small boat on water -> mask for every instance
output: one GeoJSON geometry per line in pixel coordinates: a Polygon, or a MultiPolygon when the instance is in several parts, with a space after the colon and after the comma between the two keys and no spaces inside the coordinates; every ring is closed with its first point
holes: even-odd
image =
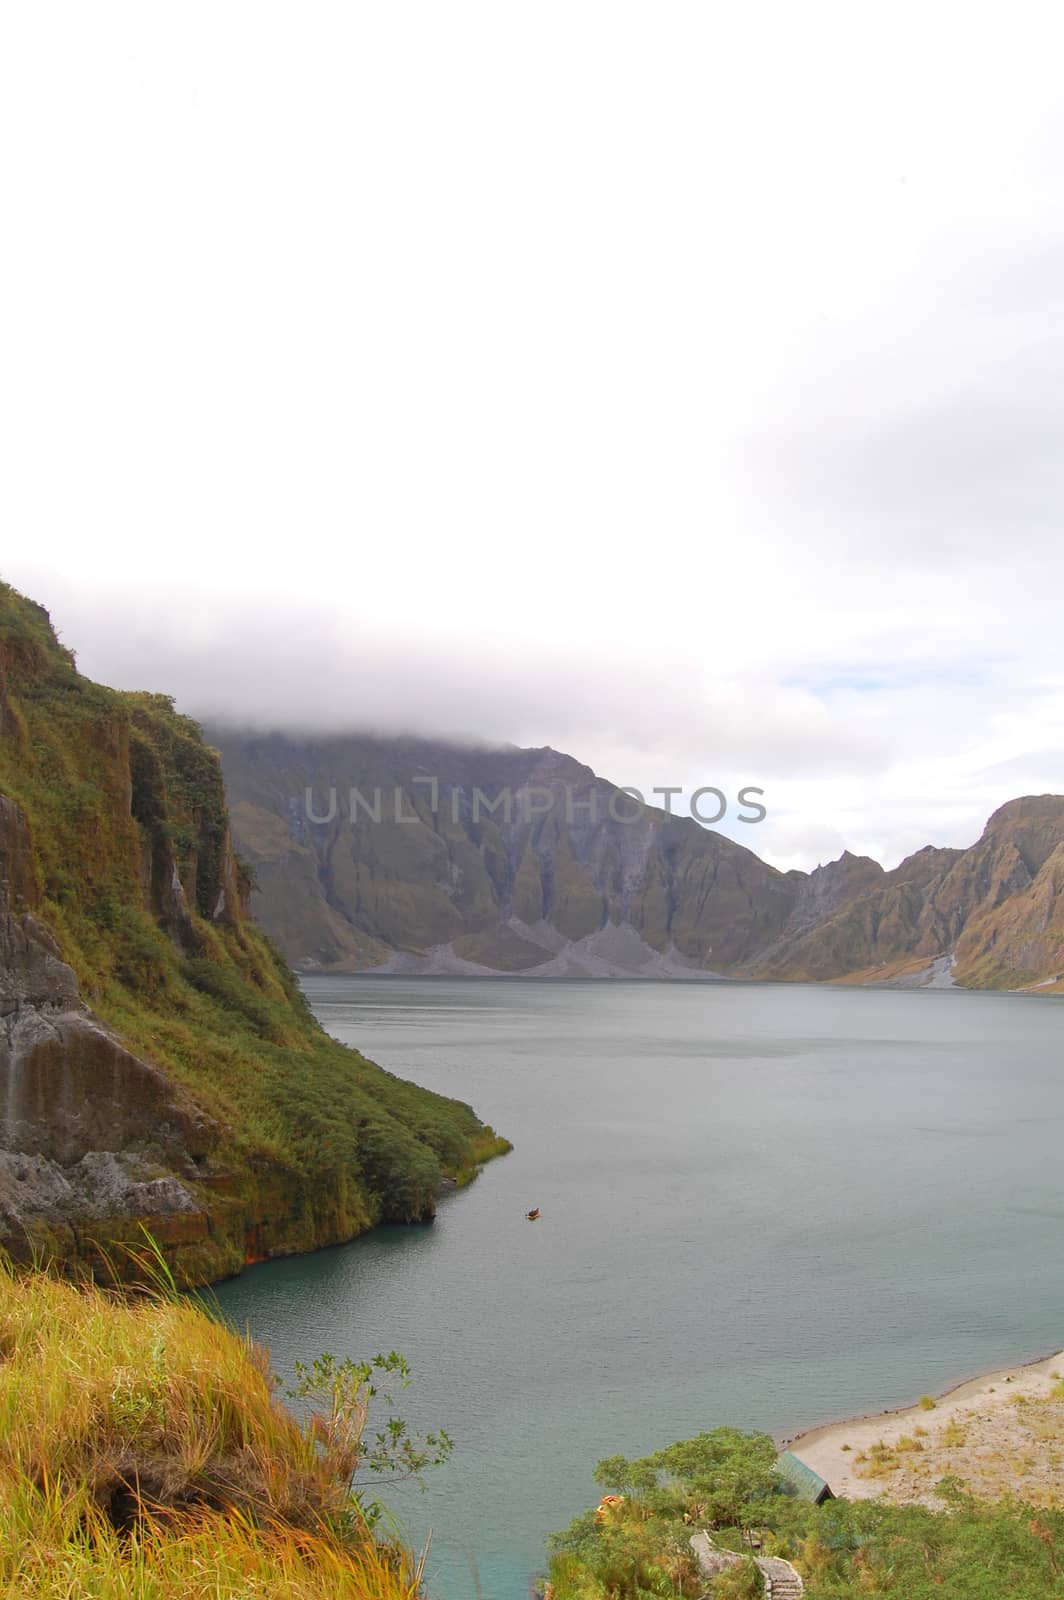
{"type": "Polygon", "coordinates": [[[526,1220],[532,1221],[539,1220],[541,1213],[538,1207],[531,1210],[526,1213],[526,1220]]]}

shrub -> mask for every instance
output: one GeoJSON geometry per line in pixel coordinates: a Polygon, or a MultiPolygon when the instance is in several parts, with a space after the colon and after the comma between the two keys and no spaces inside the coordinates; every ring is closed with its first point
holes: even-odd
{"type": "MultiPolygon", "coordinates": [[[[1017,1502],[980,1504],[955,1477],[941,1479],[935,1490],[948,1507],[944,1512],[921,1505],[893,1506],[881,1500],[834,1500],[819,1508],[781,1493],[770,1495],[759,1507],[765,1548],[794,1562],[807,1581],[809,1600],[852,1600],[861,1594],[890,1594],[897,1600],[942,1600],[942,1596],[963,1596],[965,1600],[1043,1600],[1060,1590],[1064,1545],[1064,1512],[1031,1508],[1017,1502]]],[[[596,1525],[590,1512],[556,1540],[551,1567],[554,1600],[642,1600],[646,1596],[688,1592],[663,1586],[649,1566],[608,1564],[606,1542],[614,1533],[596,1525]]],[[[681,1543],[691,1535],[683,1497],[660,1488],[641,1495],[644,1513],[652,1502],[657,1506],[646,1525],[661,1548],[667,1548],[668,1534],[681,1543]]],[[[709,1593],[713,1600],[750,1576],[748,1560],[744,1572],[733,1568],[716,1580],[709,1593]]],[[[734,1548],[733,1537],[723,1531],[716,1542],[734,1548]]],[[[882,1444],[872,1453],[880,1458],[889,1453],[882,1444]]],[[[623,1458],[611,1458],[614,1474],[623,1458]]]]}
{"type": "Polygon", "coordinates": [[[711,1589],[713,1600],[764,1600],[765,1584],[755,1560],[750,1556],[746,1556],[715,1579],[711,1589]]]}
{"type": "Polygon", "coordinates": [[[593,1513],[577,1520],[567,1532],[556,1539],[549,1564],[550,1592],[556,1600],[652,1600],[658,1596],[678,1600],[695,1600],[705,1593],[706,1581],[689,1543],[690,1528],[660,1519],[642,1517],[634,1506],[625,1519],[596,1525],[593,1513]]]}
{"type": "Polygon", "coordinates": [[[357,1144],[359,1166],[369,1189],[381,1200],[382,1220],[400,1222],[424,1220],[432,1216],[441,1179],[440,1165],[428,1147],[400,1126],[368,1119],[359,1129],[357,1144]]]}

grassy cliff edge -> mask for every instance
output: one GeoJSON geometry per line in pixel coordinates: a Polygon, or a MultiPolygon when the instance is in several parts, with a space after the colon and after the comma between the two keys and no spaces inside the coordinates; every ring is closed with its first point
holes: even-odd
{"type": "Polygon", "coordinates": [[[168,1293],[122,1296],[0,1266],[0,1597],[32,1595],[58,1600],[91,1595],[101,1600],[282,1600],[412,1600],[421,1593],[419,1565],[396,1541],[374,1537],[349,1484],[352,1455],[331,1445],[323,1418],[300,1422],[277,1401],[265,1354],[186,1300],[168,1293]]]}
{"type": "Polygon", "coordinates": [[[204,1282],[237,1271],[247,1262],[346,1240],[381,1222],[428,1219],[444,1180],[467,1181],[480,1162],[509,1148],[465,1106],[398,1079],[327,1036],[313,1019],[290,972],[246,912],[251,878],[232,850],[219,762],[196,726],[160,695],[118,693],[83,678],[40,607],[0,584],[0,1240],[14,1253],[98,1268],[149,1225],[181,1282],[204,1282]]]}

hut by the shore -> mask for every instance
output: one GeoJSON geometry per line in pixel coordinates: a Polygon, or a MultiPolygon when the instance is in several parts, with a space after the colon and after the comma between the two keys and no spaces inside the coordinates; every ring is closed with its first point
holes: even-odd
{"type": "Polygon", "coordinates": [[[779,1455],[776,1462],[776,1470],[792,1492],[799,1497],[815,1505],[819,1505],[835,1497],[828,1483],[810,1467],[795,1455],[788,1451],[779,1455]]]}

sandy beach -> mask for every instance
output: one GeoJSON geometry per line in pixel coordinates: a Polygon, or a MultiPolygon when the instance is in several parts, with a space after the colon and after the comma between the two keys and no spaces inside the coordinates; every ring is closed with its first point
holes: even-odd
{"type": "Polygon", "coordinates": [[[823,1477],[836,1495],[851,1498],[881,1497],[899,1503],[942,1504],[934,1486],[947,1474],[962,1479],[974,1494],[993,1498],[1011,1491],[1037,1505],[1064,1505],[1064,1351],[1028,1364],[1010,1367],[967,1381],[938,1397],[906,1408],[819,1427],[794,1439],[786,1448],[823,1477]]]}

